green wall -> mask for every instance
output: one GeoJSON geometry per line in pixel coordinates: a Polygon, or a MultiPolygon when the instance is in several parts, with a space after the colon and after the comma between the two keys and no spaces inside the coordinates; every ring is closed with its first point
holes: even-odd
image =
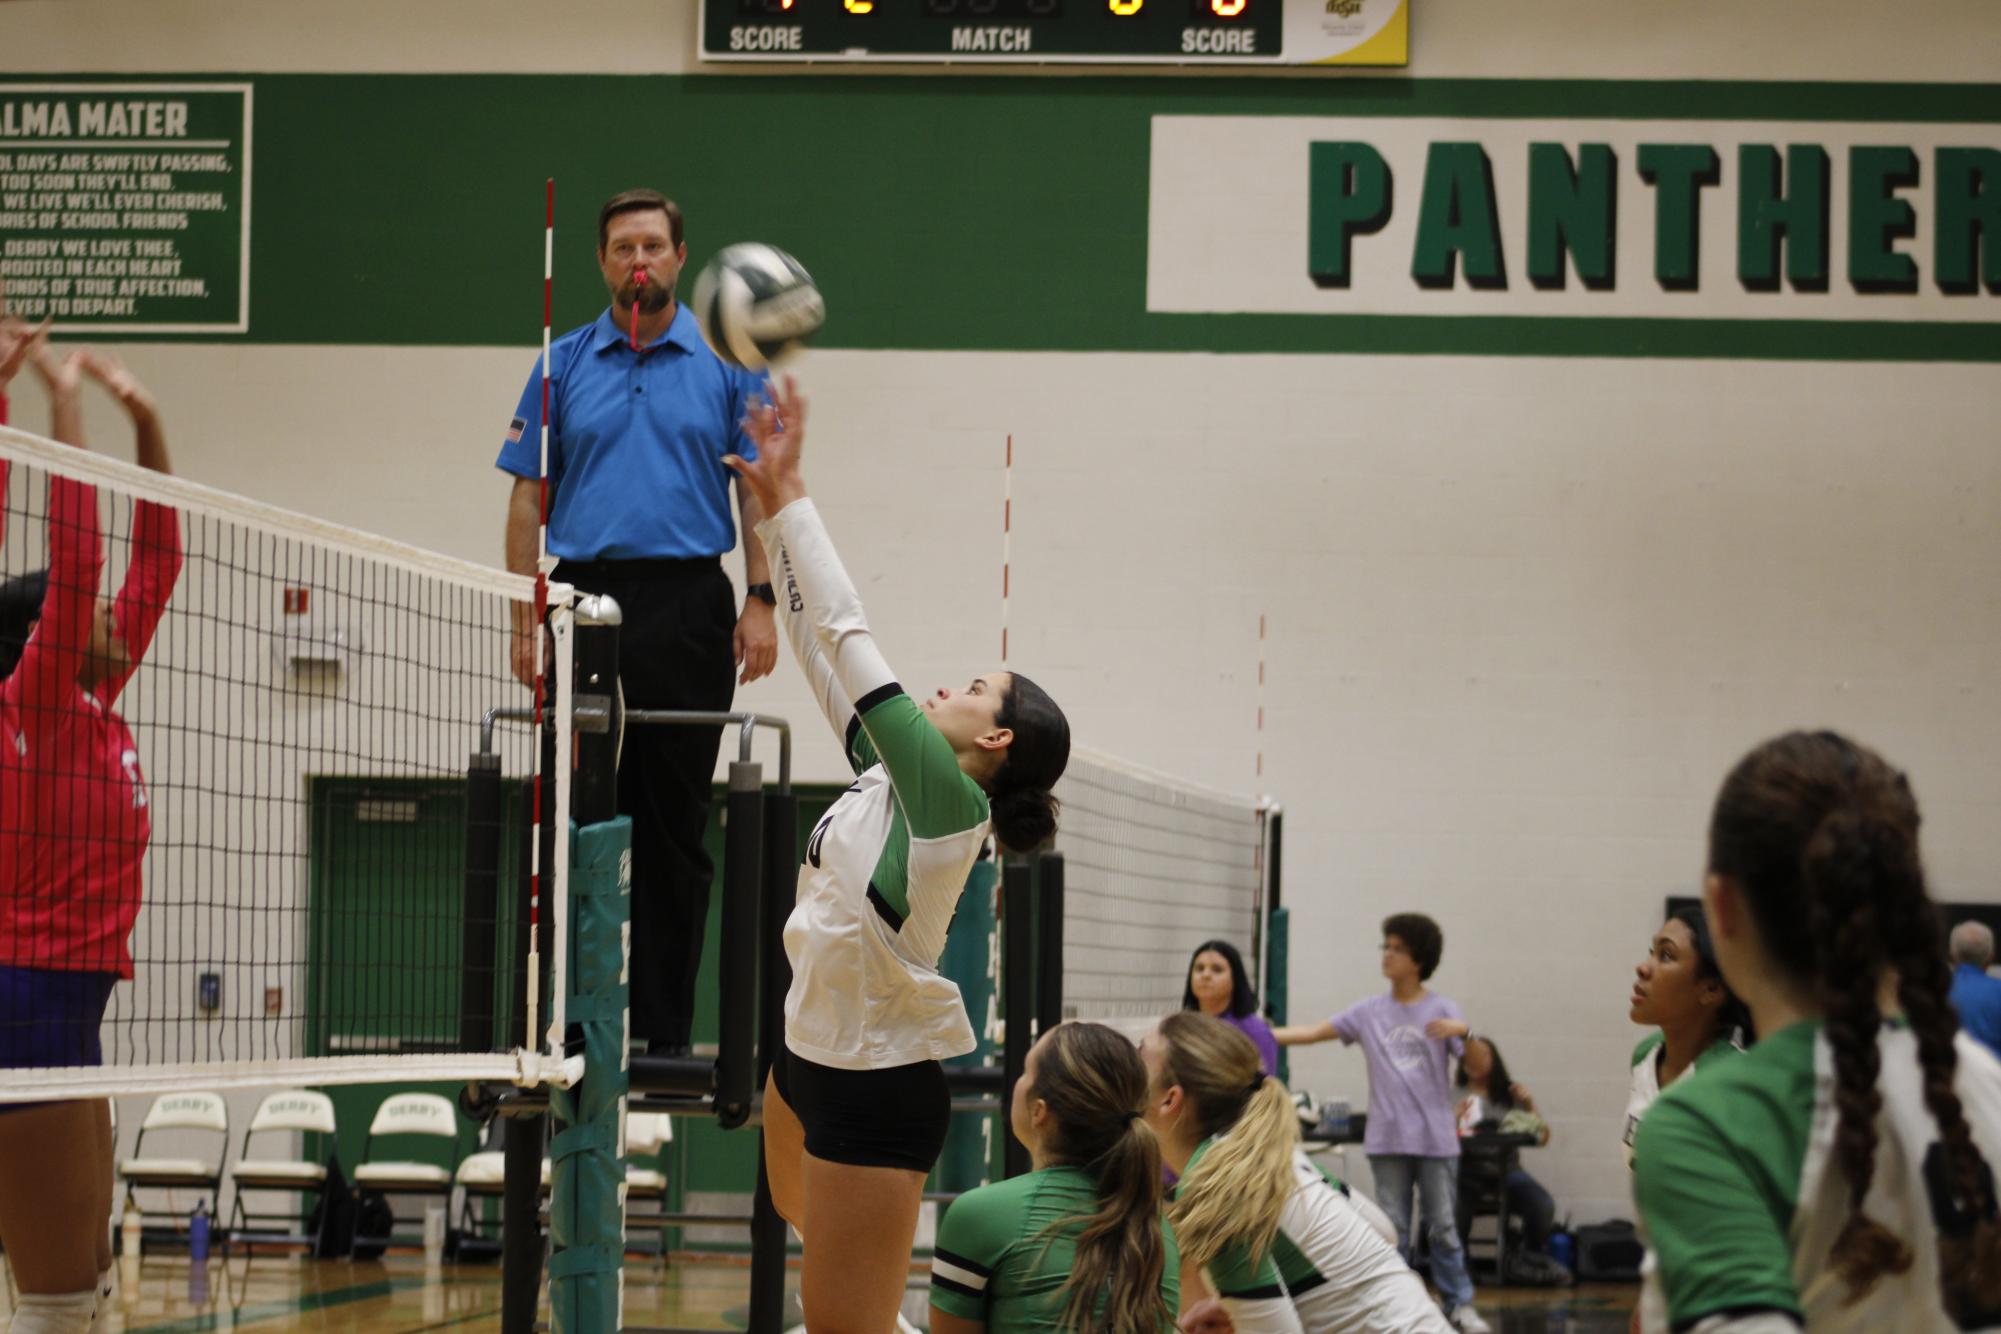
{"type": "Polygon", "coordinates": [[[2001,360],[2001,325],[1707,319],[1151,314],[1145,310],[1150,119],[1154,114],[1726,119],[1838,122],[1994,122],[2001,119],[2001,85],[1278,79],[216,75],[255,81],[251,341],[277,344],[520,345],[526,371],[541,323],[543,179],[558,180],[558,329],[592,318],[604,293],[591,257],[597,204],[617,189],[648,182],[673,193],[689,215],[691,266],[731,240],[763,239],[799,253],[827,293],[830,318],[819,344],[839,348],[1472,353],[2001,360]]]}

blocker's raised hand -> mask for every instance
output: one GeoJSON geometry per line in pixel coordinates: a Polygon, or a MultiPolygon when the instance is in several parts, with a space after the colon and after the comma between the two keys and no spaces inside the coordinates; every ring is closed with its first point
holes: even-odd
{"type": "Polygon", "coordinates": [[[30,326],[16,317],[0,315],[0,392],[4,392],[7,386],[25,363],[49,327],[47,319],[40,326],[30,326]]]}

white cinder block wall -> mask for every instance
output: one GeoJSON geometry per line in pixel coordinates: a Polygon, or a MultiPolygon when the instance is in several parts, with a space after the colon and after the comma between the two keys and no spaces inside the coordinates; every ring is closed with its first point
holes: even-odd
{"type": "MultiPolygon", "coordinates": [[[[1991,811],[2001,793],[2001,702],[1992,665],[2001,642],[2001,487],[1991,416],[2001,377],[1993,366],[1481,358],[983,354],[829,351],[809,357],[812,479],[900,674],[913,689],[961,681],[997,656],[1000,450],[1012,433],[1017,453],[1013,659],[1055,692],[1090,745],[1227,788],[1253,787],[1256,616],[1270,614],[1265,783],[1289,808],[1286,897],[1294,910],[1293,1015],[1311,1019],[1375,990],[1379,918],[1410,907],[1439,917],[1448,942],[1437,984],[1499,1041],[1549,1113],[1557,1138],[1529,1164],[1579,1221],[1631,1212],[1617,1146],[1632,1028],[1623,1017],[1628,980],[1668,896],[1696,886],[1707,803],[1726,765],[1758,738],[1798,723],[1846,727],[1910,768],[1925,806],[1931,871],[1945,897],[1997,898],[1991,811]]],[[[467,557],[497,560],[506,486],[489,462],[529,360],[527,328],[519,351],[175,345],[123,349],[163,389],[182,470],[203,480],[467,557]]],[[[1982,81],[2001,68],[2001,28],[1980,0],[1951,0],[1899,18],[1892,43],[1874,6],[1789,1],[1710,15],[1565,2],[1504,9],[1439,0],[1416,8],[1414,76],[1982,81]]],[[[551,42],[534,6],[401,5],[317,11],[332,30],[313,42],[255,2],[20,0],[0,8],[0,53],[20,71],[399,70],[420,50],[427,68],[620,70],[689,68],[693,10],[627,4],[651,23],[637,47],[623,23],[577,25],[551,42]],[[408,40],[434,22],[451,42],[408,40]]],[[[1353,1055],[1318,1048],[1295,1059],[1297,1084],[1360,1097],[1365,1074],[1353,1055]]],[[[740,702],[810,721],[812,704],[784,669],[740,702]]],[[[799,774],[810,782],[838,774],[836,747],[806,725],[799,774]]]]}

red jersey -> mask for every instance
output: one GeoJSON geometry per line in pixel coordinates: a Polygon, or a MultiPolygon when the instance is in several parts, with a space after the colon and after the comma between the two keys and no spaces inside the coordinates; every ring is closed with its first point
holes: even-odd
{"type": "MultiPolygon", "coordinates": [[[[128,940],[141,903],[141,865],[150,836],[148,798],[131,732],[112,707],[129,678],[130,669],[86,691],[76,683],[89,640],[104,559],[94,486],[54,476],[49,480],[49,581],[39,622],[15,670],[0,687],[0,963],[22,967],[134,974],[128,940]]],[[[132,561],[114,608],[114,623],[135,667],[149,645],[182,567],[177,515],[171,508],[140,500],[135,507],[132,561]]],[[[8,464],[0,459],[0,496],[5,492],[8,464]]]]}

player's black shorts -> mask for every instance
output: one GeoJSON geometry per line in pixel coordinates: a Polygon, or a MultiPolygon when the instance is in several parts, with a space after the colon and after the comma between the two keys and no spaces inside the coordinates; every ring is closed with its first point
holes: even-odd
{"type": "Polygon", "coordinates": [[[804,1127],[806,1151],[824,1161],[861,1166],[902,1168],[928,1174],[941,1153],[950,1121],[950,1097],[941,1063],[933,1060],[885,1069],[854,1071],[825,1066],[802,1059],[788,1050],[772,1067],[778,1091],[804,1127]]]}

